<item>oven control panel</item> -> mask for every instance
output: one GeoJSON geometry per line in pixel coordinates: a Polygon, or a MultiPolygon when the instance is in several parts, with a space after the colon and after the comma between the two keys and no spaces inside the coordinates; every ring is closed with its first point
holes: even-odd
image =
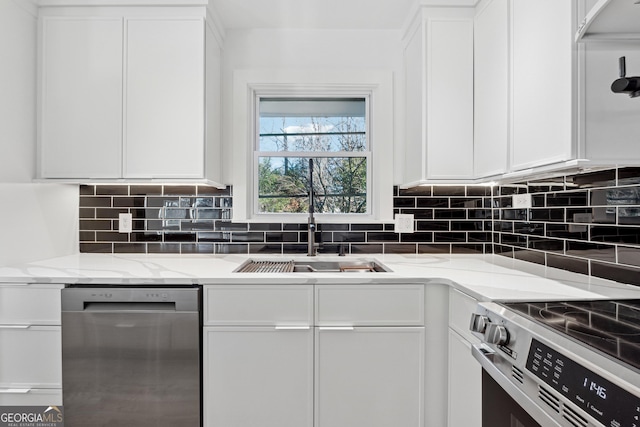
{"type": "Polygon", "coordinates": [[[526,369],[605,426],[620,427],[640,427],[640,398],[630,393],[598,375],[553,349],[533,338],[526,363],[526,369]]]}

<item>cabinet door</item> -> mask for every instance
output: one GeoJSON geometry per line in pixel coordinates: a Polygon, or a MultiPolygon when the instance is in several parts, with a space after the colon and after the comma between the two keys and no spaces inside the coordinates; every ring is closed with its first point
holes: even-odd
{"type": "Polygon", "coordinates": [[[518,0],[510,2],[511,12],[512,103],[512,135],[511,168],[516,170],[568,160],[573,156],[573,111],[572,102],[574,89],[573,82],[573,23],[575,19],[573,13],[574,2],[551,0],[518,0]]]}
{"type": "Polygon", "coordinates": [[[481,400],[482,402],[481,379],[482,368],[472,355],[470,343],[453,331],[449,329],[449,406],[448,423],[449,427],[481,427],[482,423],[481,400]]]}
{"type": "Polygon", "coordinates": [[[250,426],[275,427],[311,427],[313,422],[313,329],[280,329],[261,327],[204,327],[204,427],[250,426]]]}
{"type": "Polygon", "coordinates": [[[489,0],[477,13],[474,23],[474,170],[476,178],[491,176],[503,173],[507,170],[508,148],[508,88],[509,84],[508,29],[508,2],[501,0],[489,0]]]}
{"type": "Polygon", "coordinates": [[[313,324],[313,285],[222,285],[209,285],[204,287],[204,324],[214,326],[309,326],[313,324]]]}
{"type": "Polygon", "coordinates": [[[8,388],[9,389],[0,388],[0,406],[62,406],[62,389],[40,389],[26,388],[22,389],[8,388]]]}
{"type": "Polygon", "coordinates": [[[4,284],[0,286],[0,324],[5,325],[61,325],[61,292],[62,286],[30,284],[4,284]]]}
{"type": "Polygon", "coordinates": [[[202,178],[204,174],[204,54],[204,22],[202,18],[184,19],[126,19],[126,47],[124,149],[124,178],[202,178]]]}
{"type": "Polygon", "coordinates": [[[390,426],[419,427],[423,422],[424,392],[424,351],[425,333],[423,327],[372,327],[337,329],[316,327],[315,398],[315,427],[347,426],[352,427],[386,427],[390,426]]]}
{"type": "Polygon", "coordinates": [[[61,358],[62,353],[61,346],[61,327],[55,326],[0,325],[0,346],[3,350],[0,360],[0,388],[61,388],[62,363],[61,358]]]}
{"type": "Polygon", "coordinates": [[[427,44],[427,170],[428,179],[473,179],[473,19],[433,19],[428,21],[427,44]]]}
{"type": "Polygon", "coordinates": [[[120,18],[43,17],[42,22],[40,111],[41,115],[39,139],[40,149],[40,177],[45,178],[116,178],[121,176],[122,106],[122,47],[123,37],[122,22],[120,18]]]}

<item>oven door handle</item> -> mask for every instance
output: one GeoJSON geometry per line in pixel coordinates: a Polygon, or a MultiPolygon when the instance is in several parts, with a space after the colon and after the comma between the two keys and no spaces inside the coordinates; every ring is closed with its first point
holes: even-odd
{"type": "Polygon", "coordinates": [[[541,425],[553,427],[563,427],[531,399],[520,390],[495,364],[494,359],[497,357],[494,350],[482,343],[472,345],[472,355],[481,365],[484,370],[502,387],[504,391],[516,401],[527,413],[541,425]]]}

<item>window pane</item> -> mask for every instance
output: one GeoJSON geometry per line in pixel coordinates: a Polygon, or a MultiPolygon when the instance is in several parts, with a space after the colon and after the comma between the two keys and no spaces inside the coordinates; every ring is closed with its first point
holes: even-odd
{"type": "MultiPolygon", "coordinates": [[[[363,157],[329,157],[314,159],[314,194],[315,212],[320,213],[367,213],[367,199],[366,194],[367,184],[367,159],[363,157]]],[[[309,203],[308,199],[309,177],[308,158],[294,157],[259,157],[259,174],[258,209],[260,213],[308,212],[309,203]]]]}
{"type": "Polygon", "coordinates": [[[260,102],[260,117],[258,151],[319,151],[323,152],[350,151],[365,151],[367,147],[365,111],[365,98],[337,100],[333,99],[286,99],[262,98],[260,102]]]}

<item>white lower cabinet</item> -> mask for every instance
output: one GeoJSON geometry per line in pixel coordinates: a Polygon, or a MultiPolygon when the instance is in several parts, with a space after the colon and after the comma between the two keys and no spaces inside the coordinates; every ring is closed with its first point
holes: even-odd
{"type": "Polygon", "coordinates": [[[0,388],[0,406],[62,406],[62,389],[34,389],[30,388],[24,389],[17,388],[13,389],[4,389],[0,388]]]}
{"type": "Polygon", "coordinates": [[[60,285],[16,284],[0,284],[0,406],[25,405],[62,405],[62,362],[60,314],[60,285]]]}
{"type": "Polygon", "coordinates": [[[204,340],[204,371],[203,386],[204,426],[209,427],[384,427],[422,427],[424,423],[425,375],[424,285],[302,285],[298,286],[258,285],[205,285],[204,340]]]}
{"type": "Polygon", "coordinates": [[[478,344],[480,340],[469,331],[469,323],[471,315],[475,311],[478,301],[470,296],[452,288],[449,295],[448,368],[448,382],[449,386],[448,395],[448,427],[482,427],[482,368],[478,361],[472,356],[471,349],[472,344],[478,344]]]}
{"type": "Polygon", "coordinates": [[[474,359],[471,353],[471,344],[461,336],[449,329],[449,400],[448,423],[449,427],[482,427],[481,392],[481,378],[482,369],[478,362],[474,359]]]}
{"type": "Polygon", "coordinates": [[[304,329],[257,327],[205,327],[204,334],[205,361],[204,366],[204,414],[206,427],[252,426],[272,427],[311,427],[313,423],[313,330],[309,328],[304,329]]]}
{"type": "Polygon", "coordinates": [[[424,351],[425,333],[423,327],[392,327],[326,328],[318,327],[316,331],[315,397],[315,411],[316,427],[347,426],[352,427],[385,427],[392,426],[417,427],[422,426],[424,393],[424,351]]]}
{"type": "Polygon", "coordinates": [[[2,363],[0,363],[0,388],[61,388],[61,326],[0,325],[0,343],[2,343],[2,363]]]}

